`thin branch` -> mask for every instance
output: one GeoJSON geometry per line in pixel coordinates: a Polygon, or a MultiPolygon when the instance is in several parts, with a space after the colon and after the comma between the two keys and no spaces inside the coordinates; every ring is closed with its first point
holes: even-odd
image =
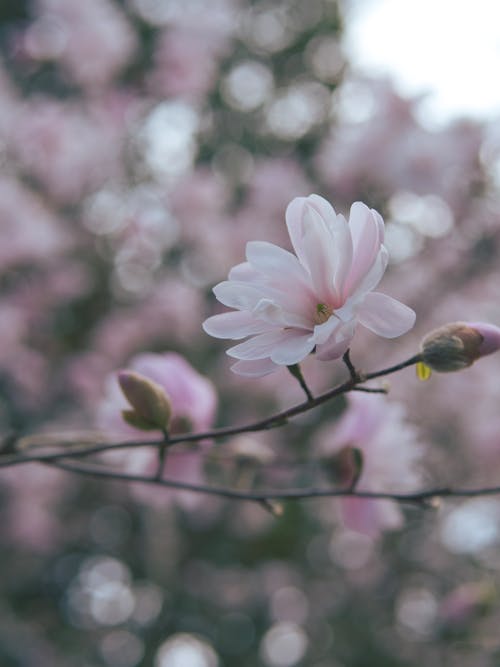
{"type": "Polygon", "coordinates": [[[374,388],[358,386],[353,386],[352,391],[364,392],[365,393],[384,394],[388,394],[388,389],[384,388],[374,388]]]}
{"type": "Polygon", "coordinates": [[[158,448],[158,462],[156,476],[157,479],[161,479],[166,465],[166,463],[170,438],[168,430],[165,428],[163,431],[163,439],[158,448]]]}
{"type": "Polygon", "coordinates": [[[308,386],[303,375],[301,368],[299,363],[287,366],[288,370],[293,377],[296,378],[304,392],[309,402],[312,402],[314,399],[313,395],[308,386]]]}
{"type": "Polygon", "coordinates": [[[86,476],[122,481],[151,484],[170,489],[187,491],[237,500],[253,501],[258,503],[273,501],[298,500],[318,498],[352,497],[372,500],[383,499],[390,500],[401,503],[423,503],[439,498],[470,498],[491,495],[500,495],[500,486],[486,487],[471,489],[456,489],[448,487],[441,487],[408,493],[397,493],[382,491],[365,491],[353,489],[325,488],[294,488],[282,490],[264,490],[254,491],[191,483],[168,479],[159,479],[152,477],[112,471],[96,464],[69,462],[60,460],[47,463],[52,467],[86,476]]]}
{"type": "MultiPolygon", "coordinates": [[[[267,430],[281,426],[287,423],[289,419],[321,405],[338,396],[354,390],[371,390],[360,386],[363,382],[396,372],[416,363],[421,360],[422,355],[418,354],[396,365],[367,374],[357,374],[345,382],[311,399],[258,421],[242,425],[217,428],[208,431],[182,434],[169,438],[168,447],[181,443],[213,440],[239,434],[267,430]]],[[[166,446],[163,438],[149,441],[130,441],[114,443],[99,443],[87,445],[80,447],[74,446],[69,450],[64,448],[64,444],[59,451],[40,452],[35,455],[31,452],[37,446],[33,443],[28,449],[28,453],[10,454],[0,455],[0,467],[4,467],[38,461],[45,462],[54,461],[62,457],[67,458],[83,457],[111,450],[149,446],[166,446]]],[[[375,393],[380,393],[380,389],[375,389],[375,393]]]]}
{"type": "Polygon", "coordinates": [[[422,360],[422,355],[419,353],[400,363],[382,370],[377,371],[363,375],[362,380],[365,381],[388,375],[403,369],[409,366],[414,365],[422,360]]]}
{"type": "Polygon", "coordinates": [[[342,358],[342,359],[346,366],[349,372],[352,381],[358,383],[360,378],[350,358],[350,351],[351,350],[347,349],[342,358]]]}

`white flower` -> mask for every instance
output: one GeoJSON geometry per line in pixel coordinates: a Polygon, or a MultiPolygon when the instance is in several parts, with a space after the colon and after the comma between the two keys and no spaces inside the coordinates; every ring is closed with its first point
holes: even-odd
{"type": "Polygon", "coordinates": [[[348,223],[324,198],[314,195],[296,198],[289,204],[286,213],[287,227],[296,255],[268,242],[248,242],[246,249],[247,262],[238,265],[230,271],[228,280],[218,284],[214,289],[217,300],[236,311],[213,316],[203,323],[204,330],[212,336],[237,340],[251,336],[248,340],[229,349],[226,354],[239,360],[231,369],[238,374],[250,376],[265,375],[284,365],[294,365],[315,350],[317,358],[322,360],[338,358],[348,349],[358,322],[380,336],[391,338],[403,334],[413,326],[416,315],[410,308],[390,297],[373,291],[381,279],[387,265],[388,253],[383,243],[384,225],[381,215],[360,202],[353,203],[348,223]]]}

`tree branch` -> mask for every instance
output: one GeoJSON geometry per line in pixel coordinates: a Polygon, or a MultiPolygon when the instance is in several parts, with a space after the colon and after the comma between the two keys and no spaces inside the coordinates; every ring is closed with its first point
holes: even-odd
{"type": "Polygon", "coordinates": [[[167,444],[163,438],[146,441],[102,442],[92,443],[82,446],[72,445],[70,450],[62,437],[60,443],[50,444],[59,447],[58,451],[42,451],[34,454],[32,450],[38,447],[43,448],[43,444],[37,445],[34,435],[29,437],[30,445],[25,447],[27,454],[20,451],[15,454],[0,455],[0,468],[32,462],[44,462],[55,461],[63,457],[66,459],[84,457],[102,452],[120,449],[150,446],[169,448],[179,443],[198,442],[205,440],[214,440],[238,434],[263,431],[282,426],[287,423],[289,419],[306,412],[350,391],[358,390],[385,394],[385,390],[366,388],[361,386],[364,382],[396,372],[420,361],[420,355],[418,354],[396,365],[366,374],[359,374],[351,375],[350,379],[339,385],[319,395],[292,407],[260,420],[246,424],[217,428],[208,431],[182,434],[170,437],[167,444]]]}
{"type": "Polygon", "coordinates": [[[318,498],[329,498],[350,497],[374,500],[390,500],[401,503],[424,504],[435,499],[444,498],[470,498],[491,495],[500,495],[500,486],[484,487],[472,489],[465,489],[446,487],[441,487],[406,493],[401,493],[382,491],[366,491],[353,489],[325,488],[295,488],[280,490],[267,489],[255,491],[192,483],[168,479],[159,479],[155,476],[145,476],[109,470],[102,465],[60,460],[47,463],[47,465],[78,474],[98,478],[105,478],[110,480],[150,484],[173,490],[180,490],[238,500],[258,502],[313,499],[318,498]]]}

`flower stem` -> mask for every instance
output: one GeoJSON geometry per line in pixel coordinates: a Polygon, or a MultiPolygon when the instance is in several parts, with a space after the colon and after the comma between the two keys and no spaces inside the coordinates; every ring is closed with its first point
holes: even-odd
{"type": "Polygon", "coordinates": [[[170,438],[169,433],[166,428],[162,432],[164,437],[158,448],[158,465],[156,475],[156,479],[161,479],[165,468],[167,458],[168,446],[170,438]]]}
{"type": "Polygon", "coordinates": [[[292,365],[287,366],[288,369],[292,376],[296,378],[307,397],[308,401],[313,402],[314,398],[304,378],[299,364],[297,363],[292,365]]]}
{"type": "Polygon", "coordinates": [[[289,419],[312,409],[350,391],[368,391],[376,393],[385,393],[385,389],[362,387],[359,383],[394,373],[414,364],[421,360],[421,354],[417,354],[404,361],[392,366],[368,373],[365,373],[356,380],[351,379],[313,398],[311,392],[307,389],[308,400],[278,413],[254,422],[240,425],[221,427],[205,431],[175,435],[171,437],[164,433],[164,440],[110,442],[106,441],[102,442],[94,436],[83,440],[74,441],[65,439],[63,436],[54,438],[45,443],[40,436],[29,436],[19,440],[15,454],[4,453],[0,451],[0,468],[32,462],[48,462],[64,458],[85,457],[105,451],[141,447],[168,448],[176,444],[221,438],[244,433],[257,432],[283,426],[289,419]]]}
{"type": "Polygon", "coordinates": [[[347,349],[342,358],[349,372],[351,379],[355,382],[359,381],[359,377],[357,372],[350,358],[350,351],[351,350],[347,349]]]}

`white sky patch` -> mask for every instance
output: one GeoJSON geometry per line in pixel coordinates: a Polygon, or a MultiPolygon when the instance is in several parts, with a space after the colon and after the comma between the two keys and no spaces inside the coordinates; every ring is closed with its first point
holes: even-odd
{"type": "Polygon", "coordinates": [[[423,117],[432,123],[444,122],[458,116],[472,116],[476,118],[487,118],[500,113],[500,87],[497,82],[500,69],[500,2],[496,0],[346,0],[346,24],[345,47],[351,62],[356,69],[374,75],[388,75],[393,78],[399,91],[405,95],[430,93],[422,107],[423,117]]]}

